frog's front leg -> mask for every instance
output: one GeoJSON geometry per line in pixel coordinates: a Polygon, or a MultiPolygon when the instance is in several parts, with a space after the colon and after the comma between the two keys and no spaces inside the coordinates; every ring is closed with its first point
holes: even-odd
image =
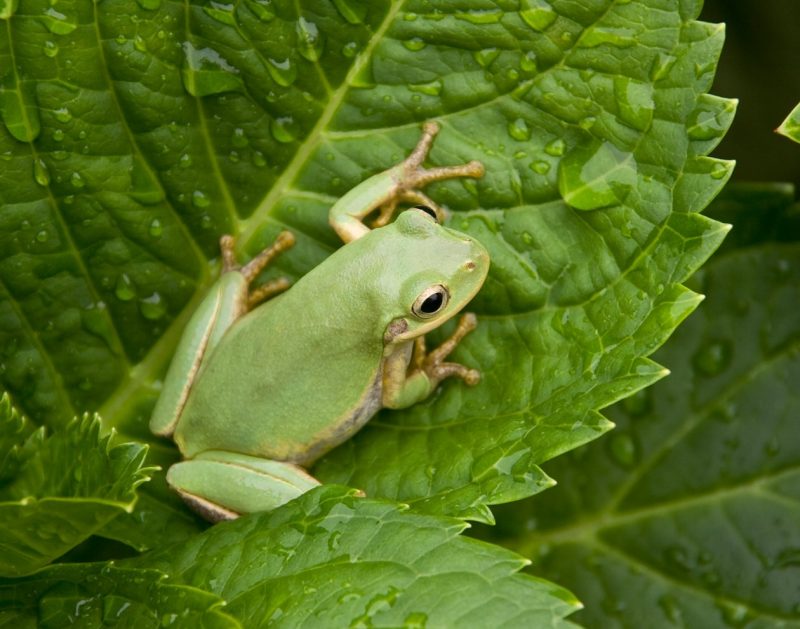
{"type": "Polygon", "coordinates": [[[424,125],[422,138],[407,159],[397,166],[369,178],[344,195],[329,211],[329,222],[345,243],[356,239],[371,231],[362,221],[373,211],[381,210],[373,225],[379,227],[389,223],[399,202],[410,202],[424,206],[436,214],[437,219],[441,224],[445,217],[443,210],[419,189],[432,182],[461,177],[480,178],[484,173],[484,166],[478,160],[459,165],[424,169],[422,164],[429,152],[440,126],[435,122],[429,122],[424,125]]]}
{"type": "Polygon", "coordinates": [[[470,386],[476,385],[480,380],[480,372],[458,363],[444,362],[445,359],[468,333],[475,329],[478,321],[473,313],[465,313],[460,319],[453,334],[438,347],[429,353],[426,351],[424,336],[416,337],[413,348],[409,342],[394,348],[385,359],[383,378],[383,406],[390,408],[406,408],[428,397],[442,380],[448,377],[457,377],[463,379],[470,386]],[[413,356],[409,356],[413,349],[413,356]]]}
{"type": "Polygon", "coordinates": [[[186,327],[166,376],[162,390],[151,417],[150,428],[153,433],[160,436],[171,436],[179,419],[195,378],[206,358],[231,326],[258,303],[270,296],[287,288],[289,283],[283,278],[269,282],[251,291],[250,284],[272,259],[293,245],[295,240],[291,233],[284,231],[279,234],[275,242],[242,267],[236,263],[234,255],[234,239],[230,236],[222,236],[220,243],[223,265],[222,274],[193,314],[186,327]]]}
{"type": "Polygon", "coordinates": [[[172,465],[167,472],[167,481],[193,510],[212,522],[234,519],[240,514],[272,510],[321,484],[300,467],[291,463],[277,461],[236,453],[218,450],[210,450],[202,453],[191,459],[172,465]]]}

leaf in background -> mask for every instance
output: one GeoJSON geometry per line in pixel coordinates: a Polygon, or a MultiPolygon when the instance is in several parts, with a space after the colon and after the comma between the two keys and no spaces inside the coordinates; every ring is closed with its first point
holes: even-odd
{"type": "Polygon", "coordinates": [[[62,565],[52,566],[32,576],[14,580],[0,579],[0,625],[47,628],[116,626],[140,629],[166,627],[240,628],[239,622],[219,609],[224,603],[217,596],[197,589],[165,582],[165,575],[159,571],[121,568],[110,564],[62,565]]]}
{"type": "Polygon", "coordinates": [[[22,464],[28,458],[39,448],[44,437],[44,428],[36,429],[28,419],[19,413],[12,404],[7,394],[3,393],[0,397],[0,491],[2,491],[2,486],[17,475],[22,464]]]}
{"type": "MultiPolygon", "coordinates": [[[[722,41],[722,28],[695,21],[701,3],[673,0],[462,4],[451,2],[307,2],[178,3],[74,0],[21,2],[0,36],[0,74],[3,96],[0,136],[0,340],[3,384],[31,418],[58,426],[80,409],[97,409],[127,436],[155,442],[146,429],[149,407],[186,317],[215,273],[208,263],[221,233],[236,232],[250,255],[286,226],[298,236],[298,244],[272,271],[296,278],[322,261],[339,244],[327,224],[327,209],[338,197],[371,174],[398,163],[417,141],[423,120],[438,119],[443,129],[429,160],[432,166],[481,159],[488,170],[483,180],[430,185],[429,193],[452,210],[451,224],[483,241],[492,256],[490,278],[471,308],[479,314],[480,326],[460,347],[457,359],[482,369],[484,381],[474,389],[447,382],[435,398],[404,412],[382,413],[366,430],[315,466],[321,480],[358,485],[370,495],[405,500],[421,510],[483,520],[491,518],[487,504],[516,500],[553,484],[537,465],[596,437],[610,426],[597,410],[657,380],[665,371],[647,358],[695,306],[699,297],[680,285],[720,243],[726,229],[698,214],[728,178],[731,164],[706,158],[729,126],[735,103],[708,95],[722,41]]],[[[154,519],[161,528],[176,503],[170,501],[154,519]]],[[[160,443],[157,462],[176,457],[160,443]]]]}
{"type": "Polygon", "coordinates": [[[789,138],[796,142],[800,143],[800,104],[798,104],[781,124],[776,131],[780,134],[789,138]]]}
{"type": "Polygon", "coordinates": [[[715,627],[800,627],[800,397],[797,386],[800,377],[800,222],[792,187],[779,186],[734,187],[715,204],[714,216],[733,221],[735,226],[727,245],[704,268],[698,279],[709,297],[656,356],[673,371],[667,380],[609,410],[618,427],[611,436],[556,461],[547,469],[561,480],[559,487],[531,501],[498,513],[498,531],[486,535],[534,559],[534,572],[573,589],[586,606],[576,619],[590,627],[656,626],[715,627]]]}
{"type": "Polygon", "coordinates": [[[136,500],[135,487],[148,480],[153,468],[142,468],[148,446],[130,443],[110,446],[110,437],[99,437],[100,422],[97,417],[85,416],[68,424],[43,441],[36,440],[12,481],[4,486],[0,494],[0,575],[9,576],[28,574],[54,560],[98,531],[120,513],[132,510],[136,500]]]}
{"type": "Polygon", "coordinates": [[[317,488],[271,513],[256,514],[215,526],[190,540],[123,563],[127,566],[153,568],[171,574],[171,581],[211,591],[226,601],[225,611],[247,627],[381,626],[386,627],[495,627],[499,626],[574,627],[562,618],[580,606],[570,594],[559,587],[517,572],[527,562],[513,553],[459,535],[466,525],[460,520],[415,514],[393,504],[354,497],[353,491],[330,485],[317,488]]]}

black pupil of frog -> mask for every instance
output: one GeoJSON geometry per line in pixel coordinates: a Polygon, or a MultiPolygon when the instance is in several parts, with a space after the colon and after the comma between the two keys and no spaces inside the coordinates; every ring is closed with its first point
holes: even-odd
{"type": "Polygon", "coordinates": [[[420,210],[426,213],[436,220],[438,218],[436,213],[431,207],[424,205],[418,205],[414,208],[420,210]]]}
{"type": "Polygon", "coordinates": [[[441,291],[429,295],[422,303],[420,307],[420,311],[425,314],[432,314],[436,312],[441,308],[443,301],[443,295],[441,291]]]}

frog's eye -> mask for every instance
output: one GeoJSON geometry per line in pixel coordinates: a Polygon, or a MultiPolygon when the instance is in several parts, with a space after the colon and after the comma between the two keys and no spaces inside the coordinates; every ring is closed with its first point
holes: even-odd
{"type": "Polygon", "coordinates": [[[441,285],[435,285],[423,291],[415,301],[412,307],[413,314],[423,319],[432,317],[443,309],[446,305],[449,299],[449,294],[446,288],[441,285]]]}
{"type": "Polygon", "coordinates": [[[432,217],[434,221],[438,223],[438,218],[437,214],[434,209],[426,205],[416,205],[413,209],[419,210],[427,214],[432,217]]]}

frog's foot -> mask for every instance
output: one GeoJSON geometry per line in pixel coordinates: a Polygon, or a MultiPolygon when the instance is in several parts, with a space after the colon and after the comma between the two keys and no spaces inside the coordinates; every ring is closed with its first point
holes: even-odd
{"type": "Polygon", "coordinates": [[[429,353],[426,351],[424,337],[418,337],[415,341],[414,356],[415,366],[426,374],[434,386],[447,377],[460,377],[468,386],[473,386],[479,383],[481,375],[478,370],[469,368],[458,363],[444,362],[445,358],[452,352],[466,335],[477,327],[477,317],[472,313],[465,313],[460,319],[453,334],[440,345],[429,353]]]}
{"type": "Polygon", "coordinates": [[[276,461],[221,450],[204,452],[192,459],[180,462],[170,467],[167,474],[167,481],[192,509],[211,522],[234,519],[241,514],[272,510],[319,485],[318,481],[298,466],[291,463],[276,461]]]}
{"type": "MultiPolygon", "coordinates": [[[[238,271],[243,277],[248,287],[253,280],[281,253],[291,248],[295,243],[295,238],[291,232],[281,231],[273,244],[263,250],[245,265],[240,267],[237,263],[235,257],[235,240],[233,236],[226,235],[221,238],[220,245],[223,262],[223,272],[238,271]]],[[[287,289],[291,284],[287,278],[279,278],[270,281],[248,292],[247,301],[248,309],[252,309],[261,302],[287,289]]]]}
{"type": "MultiPolygon", "coordinates": [[[[441,223],[446,217],[441,208],[422,193],[419,189],[432,182],[462,177],[481,178],[485,171],[483,164],[477,160],[464,164],[426,169],[421,166],[430,150],[434,140],[440,129],[438,123],[432,121],[425,123],[423,130],[423,134],[414,150],[398,168],[397,187],[395,194],[396,200],[404,200],[419,203],[432,209],[437,214],[437,218],[441,223]]],[[[379,221],[384,213],[383,207],[379,221]]]]}

